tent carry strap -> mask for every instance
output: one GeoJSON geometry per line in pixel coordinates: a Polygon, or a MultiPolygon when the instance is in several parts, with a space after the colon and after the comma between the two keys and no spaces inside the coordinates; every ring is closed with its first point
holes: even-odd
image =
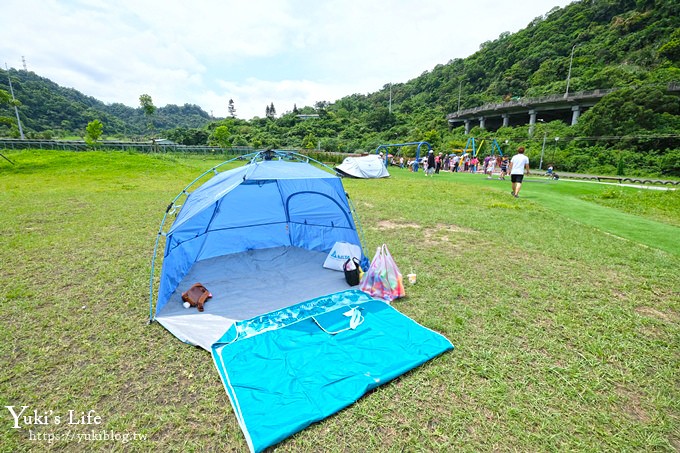
{"type": "Polygon", "coordinates": [[[311,318],[318,327],[324,332],[330,335],[334,335],[350,330],[354,330],[360,325],[364,322],[364,317],[358,307],[351,307],[353,308],[344,314],[349,317],[349,327],[335,331],[330,331],[324,328],[318,320],[313,316],[311,318]]]}

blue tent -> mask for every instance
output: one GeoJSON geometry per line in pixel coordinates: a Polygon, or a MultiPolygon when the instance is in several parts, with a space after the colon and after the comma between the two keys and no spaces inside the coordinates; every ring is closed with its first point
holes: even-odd
{"type": "MultiPolygon", "coordinates": [[[[156,303],[154,309],[155,254],[150,279],[150,316],[183,341],[210,350],[251,451],[261,450],[354,402],[359,396],[453,347],[446,338],[421,326],[401,314],[388,305],[347,286],[343,273],[322,267],[335,242],[352,243],[362,248],[350,203],[339,177],[309,163],[307,158],[290,153],[267,151],[253,154],[247,164],[220,173],[217,166],[191,183],[168,207],[156,241],[157,252],[162,237],[166,237],[156,303]],[[182,306],[181,293],[199,281],[212,293],[203,312],[182,306]],[[165,224],[179,207],[174,223],[165,231],[165,224]],[[193,185],[210,178],[192,192],[193,185]],[[281,388],[289,389],[282,398],[281,388]],[[353,357],[352,364],[342,358],[353,357]]],[[[362,250],[360,260],[368,262],[362,250]]]]}
{"type": "Polygon", "coordinates": [[[158,236],[165,235],[165,248],[156,305],[150,316],[184,341],[210,349],[213,342],[221,336],[231,323],[329,293],[347,289],[343,274],[320,266],[336,242],[346,242],[361,246],[352,212],[340,178],[288,153],[265,152],[256,154],[246,165],[221,172],[206,172],[214,175],[193,191],[186,189],[179,195],[187,196],[171,227],[163,233],[164,221],[158,236]],[[213,294],[203,313],[184,309],[180,295],[197,281],[205,285],[213,294]]]}

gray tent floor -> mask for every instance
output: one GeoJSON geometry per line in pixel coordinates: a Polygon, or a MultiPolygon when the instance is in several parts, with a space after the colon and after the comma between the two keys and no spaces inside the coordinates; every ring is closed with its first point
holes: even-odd
{"type": "Polygon", "coordinates": [[[308,300],[348,289],[343,272],[322,268],[328,253],[311,251],[295,247],[277,247],[267,249],[255,250],[213,258],[196,262],[180,283],[168,302],[156,317],[157,321],[182,341],[210,350],[211,345],[223,335],[234,322],[248,319],[308,300]],[[197,308],[184,309],[181,294],[195,283],[202,283],[214,296],[205,303],[205,312],[198,312],[197,308]]]}

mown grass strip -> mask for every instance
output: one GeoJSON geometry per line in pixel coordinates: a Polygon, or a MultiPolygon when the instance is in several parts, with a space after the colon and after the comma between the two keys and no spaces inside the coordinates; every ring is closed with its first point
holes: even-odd
{"type": "MultiPolygon", "coordinates": [[[[526,183],[519,201],[509,196],[509,181],[490,181],[479,175],[441,174],[431,178],[393,168],[388,180],[343,180],[364,226],[368,254],[386,242],[403,273],[417,272],[418,284],[407,287],[407,298],[393,302],[399,310],[449,338],[457,348],[379,388],[346,409],[280,443],[277,451],[402,450],[453,451],[550,450],[669,451],[680,448],[680,389],[677,372],[680,367],[680,257],[657,247],[635,246],[611,236],[623,218],[649,229],[680,225],[672,194],[644,194],[645,209],[639,209],[638,190],[612,197],[605,185],[526,183]],[[577,216],[569,214],[571,207],[586,211],[577,216]],[[600,214],[589,224],[590,208],[600,214]]],[[[208,353],[177,341],[157,323],[147,326],[149,265],[159,223],[169,201],[191,180],[223,159],[219,157],[152,156],[124,153],[8,152],[16,167],[0,165],[0,368],[0,450],[27,451],[49,448],[72,451],[113,450],[245,450],[245,443],[208,353]],[[95,410],[103,422],[95,427],[48,425],[29,428],[47,435],[85,434],[93,428],[148,436],[125,444],[101,440],[78,443],[62,438],[51,442],[30,440],[29,429],[12,430],[6,404],[62,413],[95,410]]]]}

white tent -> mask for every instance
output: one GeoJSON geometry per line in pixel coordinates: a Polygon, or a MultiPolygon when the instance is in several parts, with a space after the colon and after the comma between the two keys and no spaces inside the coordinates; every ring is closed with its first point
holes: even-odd
{"type": "Polygon", "coordinates": [[[348,157],[344,159],[343,163],[335,167],[338,172],[345,176],[360,178],[382,178],[390,176],[385,166],[384,162],[379,155],[375,154],[361,157],[348,157]]]}

